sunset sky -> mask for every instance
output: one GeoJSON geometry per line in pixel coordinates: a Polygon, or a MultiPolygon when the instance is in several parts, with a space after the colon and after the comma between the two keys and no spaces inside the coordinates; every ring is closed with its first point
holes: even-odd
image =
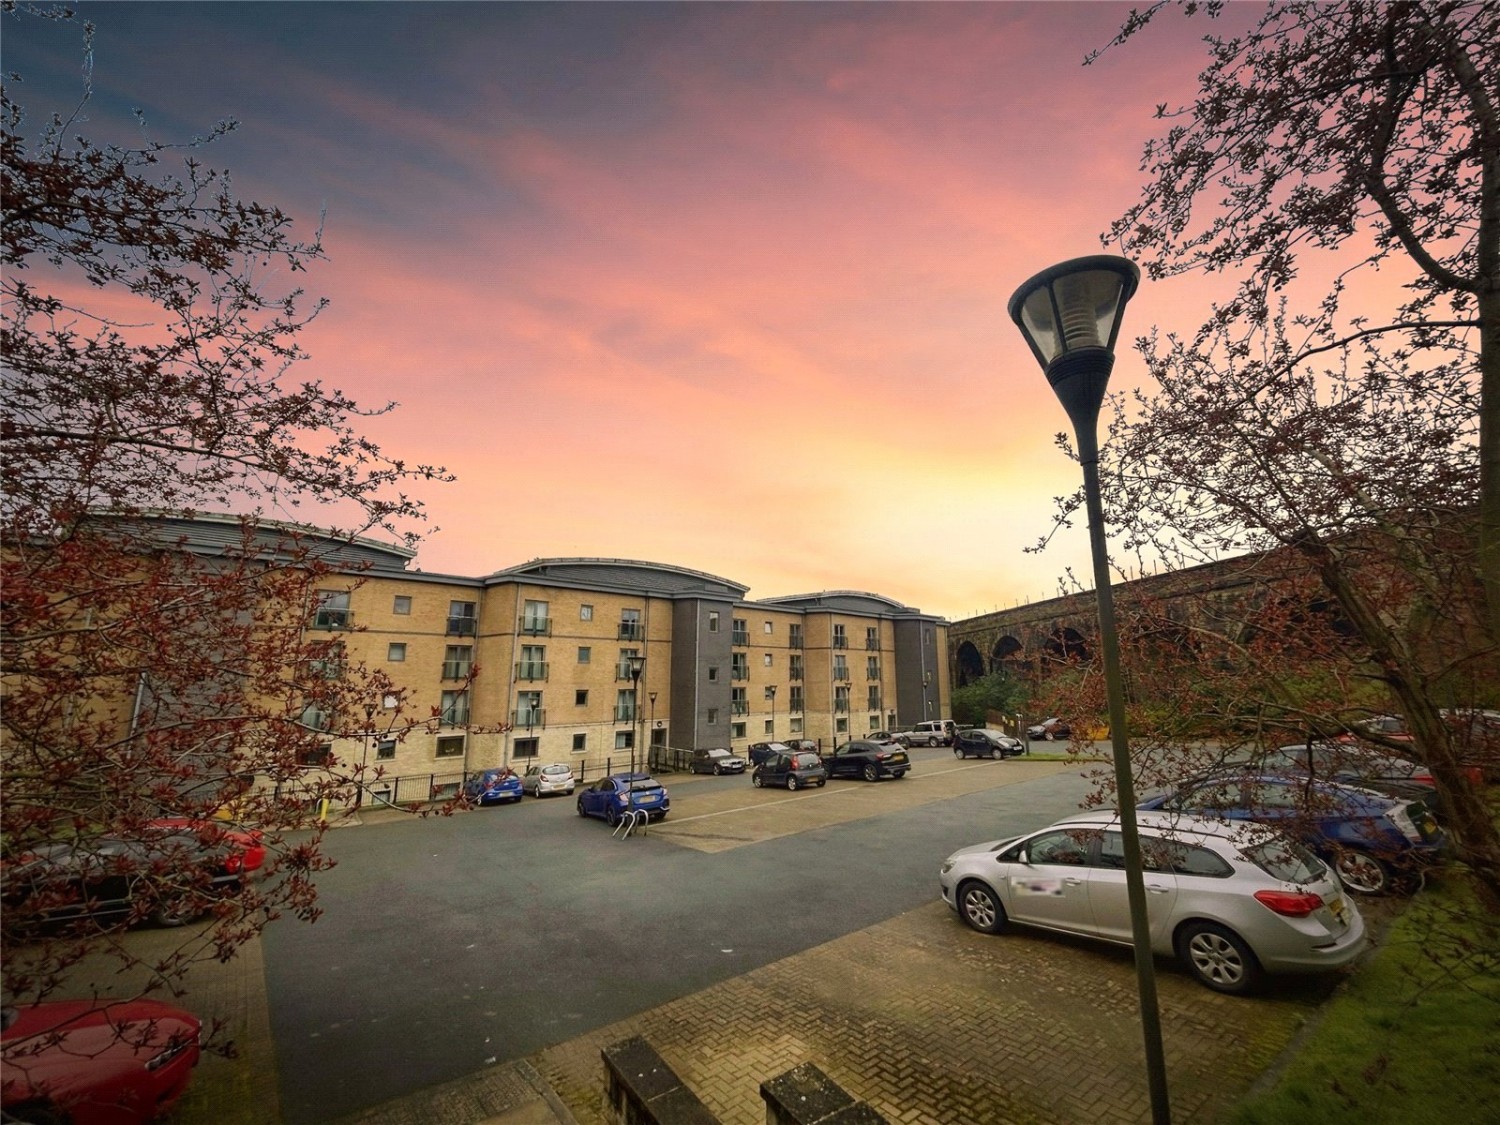
{"type": "MultiPolygon", "coordinates": [[[[296,374],[399,409],[370,428],[389,453],[448,466],[460,479],[422,492],[436,528],[416,560],[423,570],[475,576],[544,555],[647,559],[711,572],[749,585],[751,598],[852,587],[955,618],[1053,595],[1064,570],[1089,573],[1084,530],[1064,532],[1042,556],[1022,552],[1047,532],[1053,497],[1074,488],[1078,470],[1053,444],[1066,419],[1004,309],[1018,283],[1056,260],[1102,251],[1098,234],[1141,194],[1140,152],[1157,104],[1191,97],[1208,24],[1174,18],[1090,68],[1083,56],[1108,42],[1129,6],[1103,3],[875,4],[83,4],[77,8],[96,23],[92,98],[78,132],[97,140],[139,141],[128,112],[141,108],[152,139],[184,140],[231,116],[242,126],[206,158],[231,170],[240,195],[283,207],[307,238],[324,218],[327,256],[303,284],[333,303],[303,338],[312,358],[296,374]]],[[[78,28],[6,17],[3,66],[24,76],[18,95],[33,122],[78,102],[83,62],[78,28]]],[[[1125,335],[1194,326],[1217,291],[1202,278],[1144,286],[1129,309],[1125,335]]],[[[1127,352],[1115,366],[1116,390],[1144,378],[1139,358],[1127,352]]]]}

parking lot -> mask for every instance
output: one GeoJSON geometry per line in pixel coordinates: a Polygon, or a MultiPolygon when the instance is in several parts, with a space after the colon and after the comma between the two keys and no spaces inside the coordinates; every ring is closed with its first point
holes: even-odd
{"type": "MultiPolygon", "coordinates": [[[[1132,959],[1128,951],[1019,932],[989,938],[966,929],[937,899],[936,866],[948,847],[1054,820],[1086,788],[1073,763],[957,761],[944,751],[916,751],[913,775],[876,784],[841,780],[805,793],[753,789],[746,778],[669,776],[674,812],[641,840],[616,840],[602,822],[578,820],[567,798],[465,813],[441,822],[376,817],[331,839],[345,858],[327,890],[328,915],[314,927],[281,927],[234,963],[200,976],[188,1006],[229,1020],[241,1057],[206,1060],[176,1122],[363,1122],[603,1122],[601,1047],[643,1033],[725,1124],[764,1121],[758,1081],[810,1060],[893,1121],[960,1123],[1139,1121],[1148,1119],[1132,959]],[[531,839],[538,850],[562,853],[566,895],[548,898],[549,874],[486,903],[458,887],[449,899],[424,864],[481,863],[502,873],[533,861],[523,847],[531,839]],[[635,874],[651,873],[666,921],[641,928],[635,874]],[[396,895],[380,876],[409,861],[396,895]]],[[[1293,979],[1250,1001],[1215,995],[1163,962],[1158,981],[1173,1107],[1178,1120],[1211,1121],[1241,1096],[1317,1010],[1337,981],[1293,979]]],[[[131,941],[156,941],[160,931],[139,931],[131,941]]]]}

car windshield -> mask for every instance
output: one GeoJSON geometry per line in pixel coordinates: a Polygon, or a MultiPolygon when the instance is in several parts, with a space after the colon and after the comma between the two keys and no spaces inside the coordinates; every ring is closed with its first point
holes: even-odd
{"type": "Polygon", "coordinates": [[[815,754],[807,753],[800,753],[794,758],[794,763],[797,768],[810,768],[818,766],[822,763],[815,754]]]}
{"type": "Polygon", "coordinates": [[[650,778],[633,780],[630,784],[630,789],[637,792],[641,791],[654,790],[662,788],[656,780],[650,778]]]}
{"type": "Polygon", "coordinates": [[[570,768],[563,765],[554,765],[545,767],[541,771],[542,774],[550,776],[562,776],[570,773],[570,768]]]}
{"type": "Polygon", "coordinates": [[[1327,869],[1321,861],[1303,846],[1290,840],[1272,839],[1262,843],[1246,846],[1241,850],[1244,857],[1275,878],[1284,881],[1303,884],[1323,878],[1327,869]]]}

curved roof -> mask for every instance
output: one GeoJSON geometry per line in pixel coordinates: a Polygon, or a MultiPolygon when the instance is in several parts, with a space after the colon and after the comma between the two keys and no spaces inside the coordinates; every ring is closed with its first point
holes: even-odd
{"type": "Polygon", "coordinates": [[[881,595],[866,591],[844,590],[835,590],[807,594],[771,597],[758,600],[764,603],[794,608],[842,609],[851,612],[897,614],[920,614],[919,610],[881,595]]]}
{"type": "Polygon", "coordinates": [[[648,592],[663,596],[715,596],[732,600],[742,599],[750,588],[732,580],[686,568],[640,560],[600,558],[549,558],[535,560],[486,575],[486,582],[521,580],[536,583],[648,592]]]}

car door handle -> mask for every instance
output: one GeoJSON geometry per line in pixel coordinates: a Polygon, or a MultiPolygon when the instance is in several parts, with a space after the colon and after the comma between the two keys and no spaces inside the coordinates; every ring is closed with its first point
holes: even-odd
{"type": "Polygon", "coordinates": [[[1082,885],[1083,881],[1081,878],[1072,877],[1074,878],[1065,878],[1063,881],[1065,885],[1074,886],[1082,885]]]}
{"type": "Polygon", "coordinates": [[[1151,893],[1158,894],[1166,894],[1170,893],[1171,888],[1159,885],[1148,885],[1146,889],[1151,893]]]}

